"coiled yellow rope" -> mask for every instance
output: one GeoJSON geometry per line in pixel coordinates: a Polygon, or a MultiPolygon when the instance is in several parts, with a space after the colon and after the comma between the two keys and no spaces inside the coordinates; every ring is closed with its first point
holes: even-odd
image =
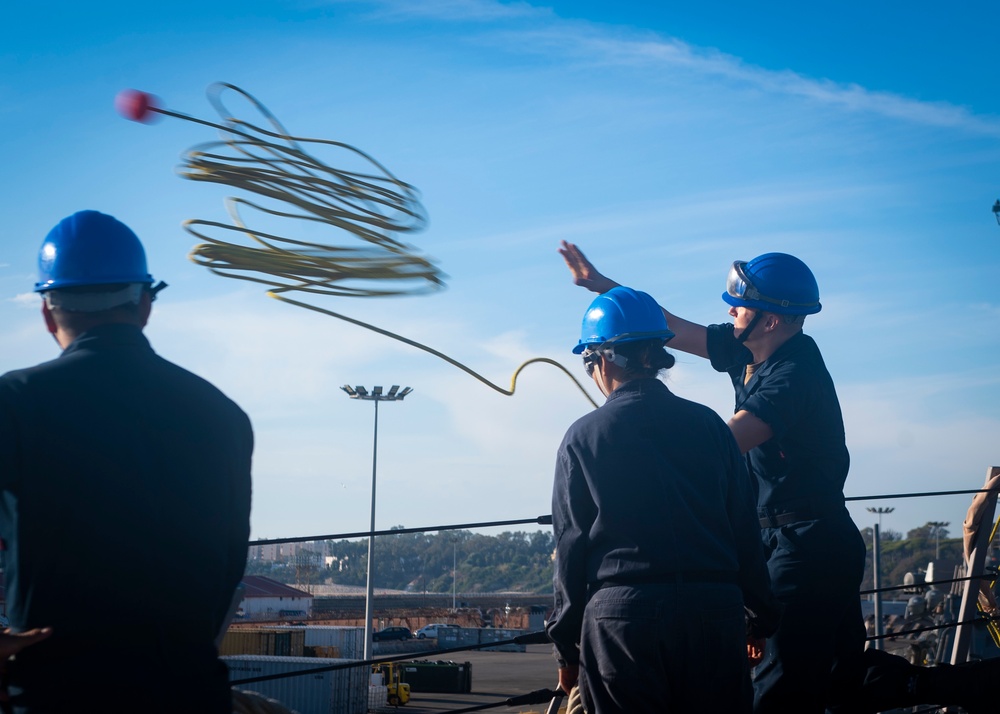
{"type": "Polygon", "coordinates": [[[185,221],[184,228],[202,241],[188,256],[217,275],[268,285],[267,296],[358,325],[432,354],[457,367],[502,394],[513,396],[518,374],[529,364],[540,362],[556,366],[569,377],[594,407],[598,406],[575,377],[559,363],[549,358],[535,358],[522,363],[513,374],[509,390],[498,386],[465,365],[425,345],[339,313],[284,296],[293,291],[335,296],[378,297],[431,292],[444,287],[444,276],[432,261],[395,237],[424,229],[427,219],[416,188],[400,180],[368,154],[341,142],[291,136],[265,105],[234,85],[221,83],[209,87],[209,100],[224,122],[220,125],[161,109],[154,111],[218,128],[222,139],[194,147],[185,153],[179,174],[186,179],[224,184],[277,202],[283,209],[232,196],[225,200],[232,224],[196,219],[185,221]],[[345,231],[364,243],[354,247],[292,239],[250,227],[240,212],[245,207],[270,217],[301,219],[345,231]],[[238,94],[265,117],[273,131],[233,117],[221,100],[226,89],[238,94]],[[356,170],[336,169],[308,153],[304,147],[308,144],[328,147],[360,165],[356,170]],[[250,246],[211,236],[208,230],[239,233],[250,239],[250,246]]]}
{"type": "Polygon", "coordinates": [[[218,183],[269,198],[288,208],[282,210],[232,196],[226,201],[232,224],[196,219],[184,222],[187,230],[206,243],[196,246],[189,257],[217,274],[269,284],[277,291],[294,290],[344,296],[386,296],[435,290],[444,286],[443,276],[430,260],[421,256],[394,236],[424,229],[427,217],[415,188],[401,181],[372,157],[342,142],[292,137],[268,109],[248,93],[230,84],[216,84],[209,88],[209,100],[226,124],[218,126],[222,140],[198,145],[185,153],[179,175],[190,180],[218,183]],[[244,206],[275,217],[303,219],[343,230],[367,243],[359,248],[296,240],[250,228],[241,217],[240,208],[244,206]],[[221,99],[225,89],[238,93],[267,119],[274,132],[231,116],[221,99]],[[351,171],[334,168],[308,153],[303,144],[315,144],[341,150],[345,160],[356,160],[364,170],[351,171]],[[200,228],[209,227],[244,234],[259,247],[235,244],[212,237],[200,228]],[[379,287],[348,285],[343,283],[376,283],[379,287]],[[403,281],[385,288],[387,281],[403,281]]]}

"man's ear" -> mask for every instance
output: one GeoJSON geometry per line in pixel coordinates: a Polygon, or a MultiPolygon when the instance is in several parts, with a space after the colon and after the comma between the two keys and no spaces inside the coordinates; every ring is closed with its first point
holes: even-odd
{"type": "Polygon", "coordinates": [[[47,331],[51,334],[55,335],[58,329],[56,322],[51,310],[43,298],[42,303],[42,313],[46,326],[47,331]]]}

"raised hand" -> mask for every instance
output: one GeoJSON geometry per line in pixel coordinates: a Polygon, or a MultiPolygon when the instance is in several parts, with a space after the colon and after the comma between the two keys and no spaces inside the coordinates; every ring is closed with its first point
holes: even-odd
{"type": "Polygon", "coordinates": [[[596,293],[604,293],[619,285],[599,272],[576,245],[565,241],[561,241],[561,247],[558,249],[571,273],[575,284],[596,293]]]}

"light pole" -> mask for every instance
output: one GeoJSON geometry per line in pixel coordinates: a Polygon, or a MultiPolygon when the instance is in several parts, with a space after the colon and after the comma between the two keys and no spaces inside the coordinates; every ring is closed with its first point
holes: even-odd
{"type": "Polygon", "coordinates": [[[453,537],[452,539],[453,545],[453,587],[452,610],[454,613],[456,610],[457,574],[457,539],[453,537]]]}
{"type": "Polygon", "coordinates": [[[951,524],[948,522],[939,522],[929,522],[928,524],[933,530],[935,537],[935,560],[940,560],[940,555],[939,542],[941,530],[951,524]]]}
{"type": "Polygon", "coordinates": [[[373,444],[370,530],[368,544],[367,576],[364,660],[372,659],[373,578],[373,560],[375,521],[376,493],[377,441],[378,427],[378,405],[380,401],[400,401],[412,391],[408,386],[400,390],[398,385],[393,385],[387,393],[383,393],[383,387],[375,386],[370,393],[362,385],[353,388],[346,384],[340,388],[347,393],[351,399],[359,399],[374,402],[374,429],[373,444]]]}
{"type": "Polygon", "coordinates": [[[878,515],[878,523],[874,526],[873,537],[873,576],[874,602],[874,617],[876,638],[871,645],[876,649],[882,650],[883,646],[881,637],[883,633],[881,588],[880,581],[881,560],[880,555],[880,542],[881,520],[882,515],[894,512],[894,507],[882,508],[867,507],[867,511],[878,515]]]}

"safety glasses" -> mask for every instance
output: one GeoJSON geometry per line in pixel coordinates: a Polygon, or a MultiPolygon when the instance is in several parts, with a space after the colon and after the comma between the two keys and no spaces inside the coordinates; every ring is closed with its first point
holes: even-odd
{"type": "Polygon", "coordinates": [[[588,348],[583,352],[582,357],[586,371],[588,376],[592,376],[595,367],[601,356],[599,352],[588,348]]]}

